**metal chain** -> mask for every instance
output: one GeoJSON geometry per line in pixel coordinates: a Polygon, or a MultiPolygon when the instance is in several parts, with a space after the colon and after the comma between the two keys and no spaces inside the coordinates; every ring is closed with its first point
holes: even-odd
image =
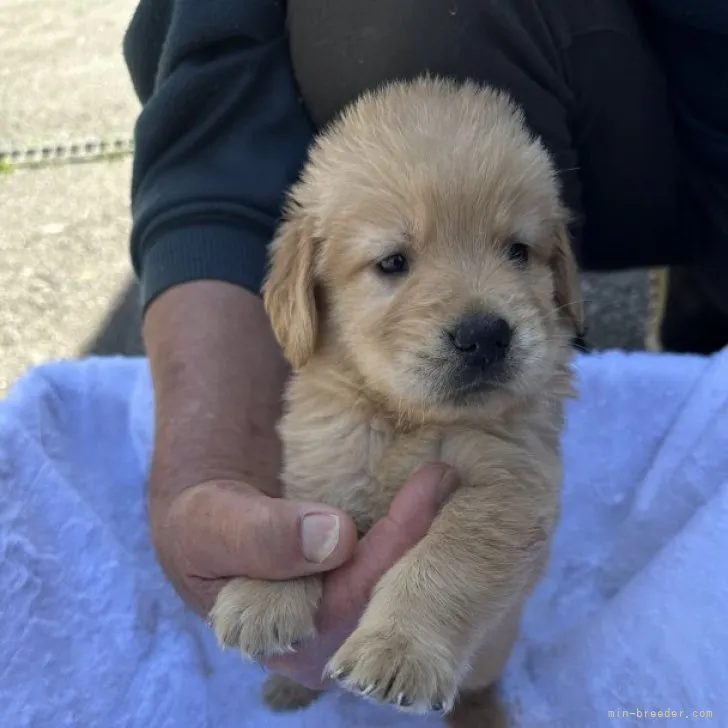
{"type": "Polygon", "coordinates": [[[112,138],[97,138],[93,137],[77,141],[52,142],[34,145],[4,147],[0,144],[0,172],[10,172],[20,168],[29,168],[49,165],[70,164],[120,158],[133,154],[134,148],[133,136],[121,136],[112,138]]]}

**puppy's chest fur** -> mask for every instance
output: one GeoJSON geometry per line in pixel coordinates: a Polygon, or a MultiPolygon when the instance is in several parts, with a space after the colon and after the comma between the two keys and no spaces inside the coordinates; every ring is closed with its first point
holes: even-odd
{"type": "MultiPolygon", "coordinates": [[[[303,385],[294,379],[288,393],[289,407],[279,426],[284,450],[283,484],[288,498],[325,503],[342,509],[353,518],[361,535],[386,514],[395,495],[412,473],[427,462],[443,462],[457,468],[463,485],[480,484],[478,473],[492,465],[493,445],[499,441],[492,433],[470,427],[443,427],[427,425],[398,431],[390,422],[356,406],[346,407],[341,400],[303,385]]],[[[526,436],[531,447],[541,450],[544,463],[550,460],[558,467],[558,456],[538,438],[526,436]]]]}
{"type": "Polygon", "coordinates": [[[382,422],[363,421],[352,414],[339,411],[326,422],[318,415],[314,424],[304,412],[297,410],[282,420],[281,431],[284,441],[285,464],[283,478],[286,497],[309,500],[328,504],[342,509],[352,516],[360,534],[365,533],[373,523],[385,515],[397,491],[413,471],[426,462],[440,460],[443,442],[442,433],[434,429],[421,429],[409,434],[397,435],[382,422]]]}

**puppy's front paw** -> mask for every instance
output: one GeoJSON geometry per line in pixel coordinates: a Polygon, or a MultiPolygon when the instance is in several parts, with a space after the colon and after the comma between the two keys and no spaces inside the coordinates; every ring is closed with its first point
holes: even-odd
{"type": "Polygon", "coordinates": [[[315,618],[321,597],[321,579],[315,576],[287,581],[263,581],[237,577],[222,588],[210,614],[210,621],[221,644],[228,647],[238,647],[242,653],[252,659],[259,659],[267,655],[284,653],[293,651],[294,645],[315,633],[315,618]]]}
{"type": "Polygon", "coordinates": [[[379,702],[388,703],[402,711],[422,714],[433,711],[446,713],[451,710],[456,696],[456,679],[455,670],[445,651],[438,650],[435,645],[428,645],[424,637],[416,638],[391,626],[374,627],[360,626],[347,639],[327,665],[325,675],[349,691],[379,702]]]}

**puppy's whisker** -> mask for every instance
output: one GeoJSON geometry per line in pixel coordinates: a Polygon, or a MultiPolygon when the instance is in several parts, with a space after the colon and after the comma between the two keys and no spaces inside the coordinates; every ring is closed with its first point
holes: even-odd
{"type": "Polygon", "coordinates": [[[544,320],[548,318],[548,316],[561,311],[575,305],[582,303],[586,304],[592,301],[589,299],[578,299],[573,301],[567,302],[558,306],[554,307],[549,314],[540,316],[544,320]]]}

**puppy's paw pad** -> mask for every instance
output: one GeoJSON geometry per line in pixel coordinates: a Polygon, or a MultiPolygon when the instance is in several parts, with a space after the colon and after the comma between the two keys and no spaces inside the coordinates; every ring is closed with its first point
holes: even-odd
{"type": "Polygon", "coordinates": [[[277,712],[284,712],[300,710],[308,706],[320,696],[320,691],[308,688],[285,677],[277,675],[273,675],[266,680],[263,690],[263,700],[271,709],[277,712]]]}
{"type": "Polygon", "coordinates": [[[327,666],[325,675],[349,691],[380,703],[388,703],[400,711],[423,714],[435,711],[446,713],[452,708],[456,693],[455,671],[446,659],[438,656],[434,650],[430,650],[421,642],[387,631],[373,632],[360,628],[354,632],[333,657],[327,666]]]}
{"type": "Polygon", "coordinates": [[[210,621],[222,646],[239,648],[244,655],[252,659],[259,659],[267,655],[293,653],[296,644],[315,634],[315,617],[321,594],[320,579],[311,577],[290,581],[268,582],[241,578],[232,580],[220,592],[210,615],[210,621]]]}

